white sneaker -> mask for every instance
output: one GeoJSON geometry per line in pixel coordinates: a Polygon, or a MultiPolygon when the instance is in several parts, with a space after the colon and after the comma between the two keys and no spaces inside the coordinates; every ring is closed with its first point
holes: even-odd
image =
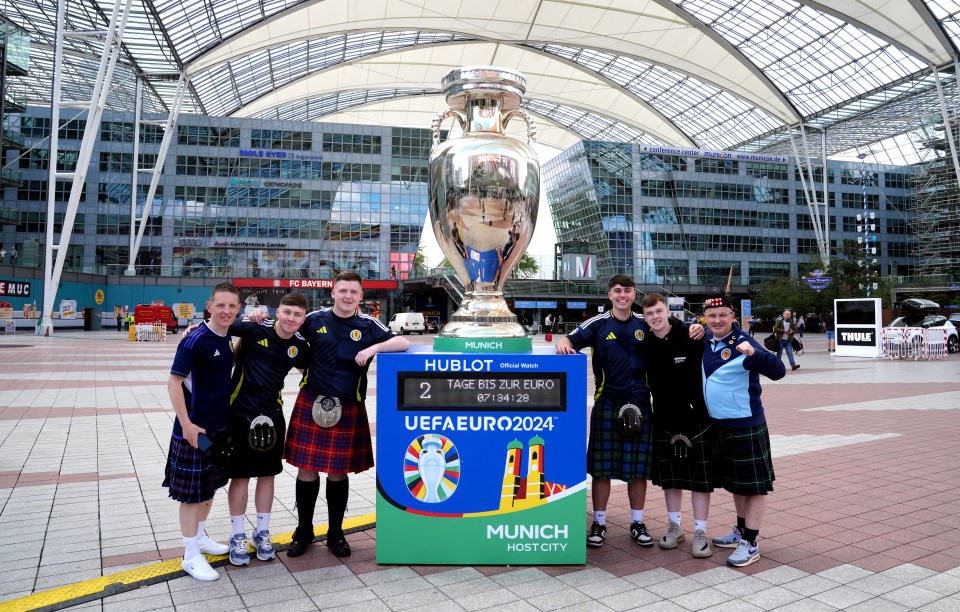
{"type": "Polygon", "coordinates": [[[181,565],[182,569],[194,578],[201,581],[213,581],[219,579],[219,573],[213,569],[201,554],[190,559],[183,559],[181,565]]]}
{"type": "Polygon", "coordinates": [[[213,540],[209,536],[205,535],[198,541],[199,552],[214,555],[224,555],[228,553],[230,549],[228,545],[219,543],[213,540]]]}

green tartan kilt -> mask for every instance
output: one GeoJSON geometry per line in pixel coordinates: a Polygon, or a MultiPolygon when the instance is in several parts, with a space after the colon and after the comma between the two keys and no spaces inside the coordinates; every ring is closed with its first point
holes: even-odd
{"type": "Polygon", "coordinates": [[[715,457],[717,478],[714,484],[736,495],[765,495],[773,490],[774,473],[767,424],[744,428],[718,428],[718,448],[715,457]]]}
{"type": "Polygon", "coordinates": [[[640,436],[636,438],[628,438],[622,435],[617,427],[617,418],[620,407],[626,402],[610,400],[602,397],[596,401],[591,413],[587,457],[587,472],[595,479],[616,479],[627,481],[638,479],[650,480],[652,472],[652,415],[649,405],[635,402],[644,414],[644,425],[640,436]]]}

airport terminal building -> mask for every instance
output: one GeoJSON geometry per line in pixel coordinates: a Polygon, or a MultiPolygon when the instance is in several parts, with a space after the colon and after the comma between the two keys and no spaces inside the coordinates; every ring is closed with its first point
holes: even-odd
{"type": "MultiPolygon", "coordinates": [[[[775,277],[798,277],[800,265],[817,251],[813,222],[794,158],[752,155],[712,155],[696,150],[663,153],[664,149],[635,144],[581,141],[543,166],[543,181],[554,217],[558,242],[567,245],[583,245],[596,256],[596,277],[603,279],[617,273],[632,274],[639,285],[660,286],[674,293],[689,295],[725,286],[731,266],[734,286],[747,287],[775,277]]],[[[833,161],[828,162],[830,241],[833,254],[845,240],[875,239],[877,268],[881,276],[909,274],[915,264],[916,243],[910,231],[911,203],[914,197],[913,168],[833,161]],[[862,221],[865,209],[876,218],[862,221]]],[[[814,187],[823,194],[822,166],[814,171],[814,187]]]]}
{"type": "MultiPolygon", "coordinates": [[[[430,144],[430,130],[420,129],[181,115],[166,160],[136,263],[137,275],[225,278],[332,278],[335,270],[355,270],[365,279],[403,280],[411,272],[427,211],[427,166],[430,144]]],[[[128,264],[133,177],[134,114],[106,112],[100,127],[64,270],[104,275],[122,274],[128,264]]],[[[21,134],[25,146],[17,165],[22,175],[19,186],[7,186],[2,195],[7,206],[19,211],[19,222],[0,224],[0,244],[15,246],[20,255],[18,265],[42,267],[49,171],[47,139],[51,131],[49,108],[30,108],[23,115],[10,117],[11,129],[21,134]]],[[[60,126],[58,170],[74,170],[86,121],[77,118],[60,126]]],[[[154,167],[163,132],[155,124],[141,123],[138,168],[154,167]]],[[[140,172],[137,178],[137,215],[142,210],[151,175],[140,172]]],[[[65,209],[70,185],[57,181],[56,194],[65,209]]],[[[59,212],[54,231],[59,232],[63,216],[59,212]]]]}

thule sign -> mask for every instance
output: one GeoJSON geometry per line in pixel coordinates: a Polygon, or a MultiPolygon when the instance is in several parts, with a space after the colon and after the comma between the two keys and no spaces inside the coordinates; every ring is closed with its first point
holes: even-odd
{"type": "Polygon", "coordinates": [[[838,332],[840,344],[855,346],[874,346],[876,339],[876,334],[872,328],[864,328],[860,329],[854,328],[848,328],[838,332]]]}
{"type": "Polygon", "coordinates": [[[876,357],[881,357],[882,321],[881,300],[874,298],[847,298],[834,300],[836,343],[835,356],[876,357]]]}

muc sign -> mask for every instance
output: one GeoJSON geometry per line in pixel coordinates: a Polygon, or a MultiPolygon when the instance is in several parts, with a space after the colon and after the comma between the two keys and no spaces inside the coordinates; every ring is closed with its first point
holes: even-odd
{"type": "Polygon", "coordinates": [[[30,297],[31,285],[29,282],[22,282],[6,280],[0,280],[0,296],[25,297],[30,297]]]}

